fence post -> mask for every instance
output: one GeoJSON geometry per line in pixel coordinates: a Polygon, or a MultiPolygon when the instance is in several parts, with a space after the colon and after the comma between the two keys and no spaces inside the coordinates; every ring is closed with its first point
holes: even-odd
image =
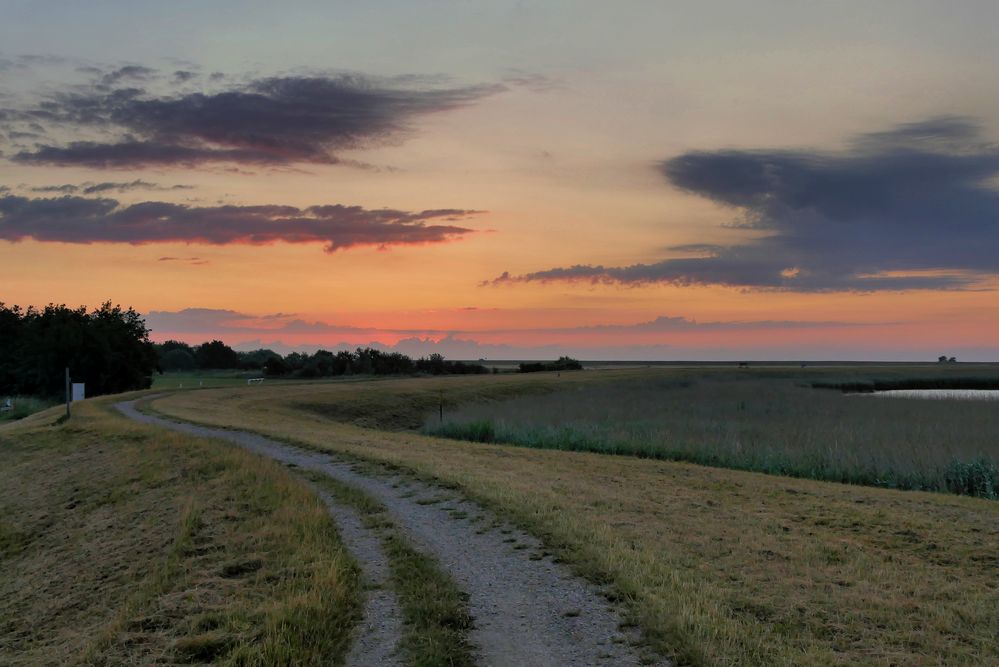
{"type": "Polygon", "coordinates": [[[65,369],[65,385],[66,407],[66,416],[67,420],[70,416],[71,412],[70,404],[71,406],[71,384],[69,367],[67,366],[65,369]]]}

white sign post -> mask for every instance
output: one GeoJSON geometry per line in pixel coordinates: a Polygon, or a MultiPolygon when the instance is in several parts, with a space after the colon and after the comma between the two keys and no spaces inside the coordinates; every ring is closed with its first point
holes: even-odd
{"type": "Polygon", "coordinates": [[[72,383],[72,394],[71,398],[72,402],[80,401],[85,399],[85,383],[72,383]]]}

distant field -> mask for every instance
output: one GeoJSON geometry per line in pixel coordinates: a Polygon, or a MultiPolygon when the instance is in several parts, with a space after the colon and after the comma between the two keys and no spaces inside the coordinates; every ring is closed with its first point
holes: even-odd
{"type": "MultiPolygon", "coordinates": [[[[428,415],[423,426],[425,433],[482,442],[500,442],[532,447],[596,452],[682,461],[817,479],[895,488],[946,491],[992,498],[999,496],[999,414],[994,403],[983,401],[924,401],[908,398],[877,399],[811,387],[815,382],[865,388],[875,386],[862,369],[848,372],[852,379],[837,380],[843,369],[799,370],[758,369],[735,371],[714,368],[652,371],[609,382],[571,387],[539,396],[518,396],[499,401],[464,403],[441,421],[437,415],[428,415]]],[[[883,368],[869,374],[885,386],[904,385],[907,377],[921,377],[924,385],[999,384],[999,373],[990,368],[948,370],[883,368]]]]}
{"type": "MultiPolygon", "coordinates": [[[[153,408],[168,415],[212,425],[251,429],[278,438],[392,466],[458,488],[543,538],[547,546],[583,575],[612,587],[651,646],[686,663],[701,665],[787,665],[816,664],[981,665],[999,662],[999,611],[994,584],[999,578],[999,502],[945,494],[872,488],[643,458],[464,442],[423,436],[411,431],[439,413],[442,396],[446,420],[476,405],[499,407],[525,393],[530,403],[557,400],[567,392],[616,392],[620,382],[648,382],[680,371],[632,369],[577,373],[379,380],[367,382],[255,386],[178,393],[153,401],[153,408]]],[[[864,401],[868,399],[809,389],[825,400],[864,401]]],[[[765,381],[789,379],[802,369],[785,368],[765,381]]],[[[840,377],[841,369],[815,371],[825,377],[840,377]]],[[[698,368],[694,385],[708,382],[698,368]]],[[[739,411],[728,397],[725,410],[739,411]]],[[[770,410],[781,404],[778,392],[770,410]]]]}
{"type": "Polygon", "coordinates": [[[248,379],[263,377],[262,373],[258,371],[216,371],[170,372],[154,375],[152,388],[157,390],[192,389],[196,388],[245,385],[248,379]]]}

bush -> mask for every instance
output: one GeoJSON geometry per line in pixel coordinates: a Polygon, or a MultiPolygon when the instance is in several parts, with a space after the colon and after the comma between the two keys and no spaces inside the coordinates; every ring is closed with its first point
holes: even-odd
{"type": "Polygon", "coordinates": [[[230,347],[219,340],[213,340],[199,346],[196,351],[196,357],[199,368],[204,369],[238,369],[240,366],[240,356],[230,347]]]}
{"type": "Polygon", "coordinates": [[[567,356],[563,356],[553,362],[544,363],[540,362],[530,363],[521,363],[519,366],[519,372],[523,373],[553,371],[559,371],[580,370],[583,368],[581,363],[577,360],[567,356]]]}
{"type": "Polygon", "coordinates": [[[161,353],[159,365],[162,371],[190,371],[197,368],[197,362],[194,355],[182,349],[174,349],[162,354],[161,353]]]}

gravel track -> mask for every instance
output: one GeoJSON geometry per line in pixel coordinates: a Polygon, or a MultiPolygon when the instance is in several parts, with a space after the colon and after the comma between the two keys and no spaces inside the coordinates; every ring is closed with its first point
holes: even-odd
{"type": "MultiPolygon", "coordinates": [[[[467,595],[474,626],[469,636],[481,664],[497,666],[630,665],[646,664],[619,628],[622,619],[596,589],[544,555],[542,544],[525,532],[497,520],[489,511],[448,491],[403,477],[366,474],[360,467],[331,455],[280,443],[254,433],[198,426],[139,413],[131,401],[115,405],[123,414],[135,420],[199,436],[224,439],[259,454],[307,470],[317,471],[366,492],[384,504],[399,527],[415,547],[433,556],[467,595]]],[[[353,539],[343,527],[344,540],[353,539]]],[[[365,664],[382,664],[377,660],[365,664]]]]}
{"type": "Polygon", "coordinates": [[[363,618],[355,633],[354,640],[346,658],[346,666],[351,667],[363,667],[374,665],[393,667],[404,665],[398,650],[399,641],[402,634],[402,616],[396,595],[389,585],[390,566],[379,537],[374,531],[364,527],[362,519],[356,511],[335,501],[329,493],[317,488],[316,492],[327,506],[336,523],[347,550],[360,566],[365,584],[368,588],[363,609],[363,618]]]}

